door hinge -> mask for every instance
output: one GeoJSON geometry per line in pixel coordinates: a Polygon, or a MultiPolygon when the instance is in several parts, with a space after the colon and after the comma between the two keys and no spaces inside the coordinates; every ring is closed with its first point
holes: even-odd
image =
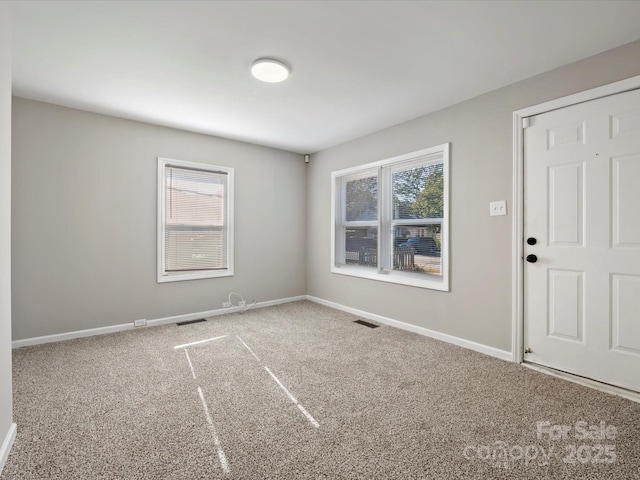
{"type": "Polygon", "coordinates": [[[526,354],[528,354],[532,353],[532,349],[530,347],[526,347],[524,350],[525,355],[526,354]]]}

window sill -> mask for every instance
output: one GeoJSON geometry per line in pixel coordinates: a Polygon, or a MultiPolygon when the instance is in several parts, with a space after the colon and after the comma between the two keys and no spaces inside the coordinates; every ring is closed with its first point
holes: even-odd
{"type": "Polygon", "coordinates": [[[427,274],[419,277],[412,273],[393,271],[386,273],[379,273],[377,269],[364,267],[346,266],[342,266],[338,267],[334,265],[331,269],[331,273],[356,277],[383,282],[409,286],[440,291],[449,291],[449,287],[448,280],[440,276],[427,274]]]}
{"type": "Polygon", "coordinates": [[[233,276],[234,272],[231,270],[226,270],[222,271],[208,271],[192,273],[179,273],[159,275],[156,282],[160,283],[182,281],[202,279],[224,277],[233,276]]]}

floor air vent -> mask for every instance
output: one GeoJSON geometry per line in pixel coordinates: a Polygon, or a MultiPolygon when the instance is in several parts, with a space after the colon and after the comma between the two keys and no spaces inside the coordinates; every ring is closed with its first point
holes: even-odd
{"type": "Polygon", "coordinates": [[[380,326],[360,319],[353,322],[370,328],[376,328],[380,326]]]}
{"type": "Polygon", "coordinates": [[[195,319],[197,320],[192,320],[180,322],[175,325],[179,326],[182,326],[197,323],[204,322],[207,320],[203,319],[195,319]]]}

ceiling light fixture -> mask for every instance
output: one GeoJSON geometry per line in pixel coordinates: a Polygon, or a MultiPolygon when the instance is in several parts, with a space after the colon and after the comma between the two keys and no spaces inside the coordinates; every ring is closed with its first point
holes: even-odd
{"type": "Polygon", "coordinates": [[[254,77],[262,81],[270,83],[276,83],[281,82],[287,79],[291,70],[289,66],[283,62],[272,58],[260,58],[253,62],[251,68],[251,72],[254,77]]]}

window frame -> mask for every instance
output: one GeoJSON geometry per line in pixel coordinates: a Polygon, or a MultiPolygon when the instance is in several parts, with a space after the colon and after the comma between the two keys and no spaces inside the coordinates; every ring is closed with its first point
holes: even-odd
{"type": "Polygon", "coordinates": [[[449,208],[450,199],[449,194],[450,144],[446,143],[436,146],[427,148],[381,160],[332,172],[331,179],[331,272],[338,274],[441,291],[449,291],[449,253],[450,249],[449,208]],[[443,215],[441,222],[441,275],[427,274],[394,270],[388,266],[393,248],[393,241],[390,232],[393,225],[424,223],[440,223],[438,219],[397,219],[393,219],[393,200],[392,181],[393,173],[431,163],[443,163],[443,215]],[[335,263],[338,258],[344,258],[344,241],[338,242],[338,235],[344,235],[342,229],[346,230],[345,223],[349,226],[369,226],[369,221],[344,221],[346,205],[345,197],[346,181],[371,176],[373,171],[378,177],[378,193],[377,220],[372,221],[378,230],[377,243],[378,254],[377,268],[335,263]]]}
{"type": "Polygon", "coordinates": [[[157,257],[157,282],[159,283],[234,276],[234,168],[196,162],[192,162],[161,157],[157,157],[158,162],[157,175],[157,257]],[[194,270],[182,272],[166,272],[165,255],[165,238],[166,192],[165,169],[167,165],[183,168],[214,172],[223,172],[227,174],[226,211],[225,222],[227,237],[227,268],[211,270],[194,270]]]}

